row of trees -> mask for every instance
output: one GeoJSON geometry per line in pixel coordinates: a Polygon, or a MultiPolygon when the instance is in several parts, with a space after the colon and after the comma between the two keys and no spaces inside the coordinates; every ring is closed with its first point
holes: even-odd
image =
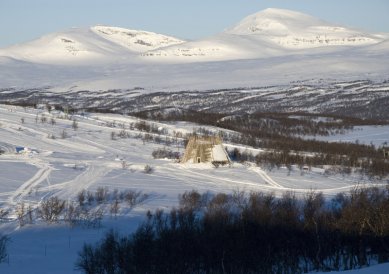
{"type": "MultiPolygon", "coordinates": [[[[38,219],[50,224],[62,221],[72,226],[76,225],[80,225],[88,227],[99,227],[104,214],[108,213],[112,216],[116,217],[122,207],[132,208],[146,201],[150,196],[140,191],[130,190],[117,191],[119,190],[110,191],[106,188],[100,187],[94,192],[82,190],[78,193],[76,201],[65,201],[56,196],[53,196],[47,199],[42,200],[40,204],[36,207],[29,206],[23,202],[17,205],[16,210],[16,214],[20,227],[28,224],[32,224],[38,219]]],[[[5,218],[10,212],[0,209],[0,219],[5,218]]]]}
{"type": "Polygon", "coordinates": [[[370,177],[377,177],[378,179],[382,179],[389,174],[389,163],[384,159],[376,159],[364,158],[350,157],[343,155],[332,154],[316,153],[313,155],[309,155],[288,151],[290,150],[272,151],[262,152],[254,156],[253,154],[247,151],[242,152],[236,149],[228,151],[230,159],[240,162],[248,161],[253,162],[260,166],[270,170],[284,166],[290,169],[292,165],[297,165],[301,170],[304,166],[309,168],[317,166],[331,165],[331,174],[350,174],[353,172],[357,172],[362,176],[366,175],[370,177]]]}
{"type": "Polygon", "coordinates": [[[286,193],[280,198],[276,198],[273,194],[236,192],[230,195],[221,193],[214,195],[208,193],[202,194],[195,191],[187,192],[180,196],[180,207],[167,213],[157,209],[154,213],[148,212],[146,221],[131,236],[120,236],[112,230],[96,245],[85,244],[76,263],[76,267],[85,273],[299,273],[314,271],[347,270],[375,263],[387,262],[389,258],[389,188],[385,189],[372,188],[366,189],[360,188],[352,191],[349,195],[339,194],[330,201],[326,201],[321,193],[309,192],[301,200],[292,193],[286,193]]]}

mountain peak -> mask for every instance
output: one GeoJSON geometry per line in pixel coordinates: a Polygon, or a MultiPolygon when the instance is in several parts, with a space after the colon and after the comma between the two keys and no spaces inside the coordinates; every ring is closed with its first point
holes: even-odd
{"type": "Polygon", "coordinates": [[[305,15],[303,13],[286,9],[274,8],[267,8],[263,10],[256,13],[257,15],[264,14],[270,14],[284,16],[292,16],[305,15]]]}
{"type": "Polygon", "coordinates": [[[323,21],[313,17],[300,12],[292,11],[283,9],[269,8],[248,16],[241,21],[235,26],[226,32],[237,34],[249,34],[270,33],[274,35],[285,35],[296,29],[300,29],[316,25],[328,24],[323,21]]]}

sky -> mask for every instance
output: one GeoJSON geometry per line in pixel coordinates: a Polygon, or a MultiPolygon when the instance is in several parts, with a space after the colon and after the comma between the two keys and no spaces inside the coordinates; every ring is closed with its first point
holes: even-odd
{"type": "Polygon", "coordinates": [[[234,25],[247,16],[267,8],[280,8],[298,11],[326,20],[326,21],[360,29],[371,32],[389,32],[389,0],[198,0],[194,1],[176,0],[0,0],[0,48],[32,40],[49,33],[68,29],[74,27],[87,27],[99,24],[141,30],[146,30],[173,36],[184,39],[195,39],[207,37],[218,33],[234,25]]]}

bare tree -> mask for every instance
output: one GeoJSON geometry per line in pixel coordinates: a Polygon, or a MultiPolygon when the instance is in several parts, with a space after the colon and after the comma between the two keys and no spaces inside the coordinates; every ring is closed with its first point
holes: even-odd
{"type": "Polygon", "coordinates": [[[78,123],[74,118],[72,125],[73,130],[77,130],[78,128],[78,123]]]}
{"type": "Polygon", "coordinates": [[[21,227],[25,225],[25,222],[24,217],[26,212],[25,211],[25,206],[23,201],[21,204],[17,206],[16,212],[17,218],[19,222],[19,224],[21,227]]]}
{"type": "Polygon", "coordinates": [[[9,213],[9,211],[2,209],[0,209],[0,220],[4,219],[9,213]]]}
{"type": "Polygon", "coordinates": [[[47,120],[46,116],[42,114],[41,117],[41,122],[42,124],[47,122],[47,120]]]}
{"type": "Polygon", "coordinates": [[[86,198],[86,194],[85,190],[80,191],[77,195],[77,199],[80,206],[83,206],[85,202],[86,198]]]}
{"type": "Polygon", "coordinates": [[[27,209],[27,220],[29,224],[32,224],[33,222],[33,209],[31,205],[29,205],[27,209]]]}
{"type": "Polygon", "coordinates": [[[89,205],[91,205],[95,199],[94,200],[94,196],[92,192],[88,191],[87,194],[87,200],[89,205]]]}
{"type": "Polygon", "coordinates": [[[95,198],[97,202],[98,203],[100,204],[107,200],[108,193],[108,189],[106,188],[100,187],[98,188],[97,189],[95,194],[95,198]]]}
{"type": "Polygon", "coordinates": [[[65,205],[65,201],[59,199],[59,198],[55,196],[53,197],[52,197],[47,200],[42,201],[42,202],[39,209],[39,213],[42,219],[49,223],[56,222],[64,209],[65,205]]]}
{"type": "Polygon", "coordinates": [[[111,204],[110,211],[111,215],[112,215],[116,217],[119,211],[120,207],[120,205],[118,199],[114,199],[116,200],[111,204]]]}
{"type": "Polygon", "coordinates": [[[80,213],[81,211],[79,206],[75,205],[72,203],[68,203],[68,204],[65,211],[64,219],[70,226],[74,226],[76,223],[80,218],[80,213]]]}
{"type": "Polygon", "coordinates": [[[4,260],[8,257],[7,249],[7,245],[9,241],[9,238],[6,236],[0,235],[0,263],[5,261],[4,260]]]}
{"type": "Polygon", "coordinates": [[[61,134],[61,138],[63,139],[67,138],[67,134],[65,130],[66,129],[64,129],[61,134]]]}

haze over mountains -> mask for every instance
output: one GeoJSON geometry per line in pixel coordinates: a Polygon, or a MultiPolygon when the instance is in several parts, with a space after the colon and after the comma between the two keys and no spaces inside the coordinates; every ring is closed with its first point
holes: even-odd
{"type": "Polygon", "coordinates": [[[76,86],[81,89],[103,90],[107,89],[141,87],[148,89],[165,90],[223,88],[276,84],[314,78],[383,78],[389,70],[388,58],[389,54],[389,34],[373,34],[332,24],[298,12],[276,9],[267,9],[245,18],[236,25],[214,36],[194,41],[186,41],[176,38],[151,32],[104,26],[95,26],[88,29],[76,28],[46,35],[36,40],[27,43],[0,49],[0,69],[5,72],[0,77],[3,87],[33,87],[48,86],[63,90],[76,86]]]}

